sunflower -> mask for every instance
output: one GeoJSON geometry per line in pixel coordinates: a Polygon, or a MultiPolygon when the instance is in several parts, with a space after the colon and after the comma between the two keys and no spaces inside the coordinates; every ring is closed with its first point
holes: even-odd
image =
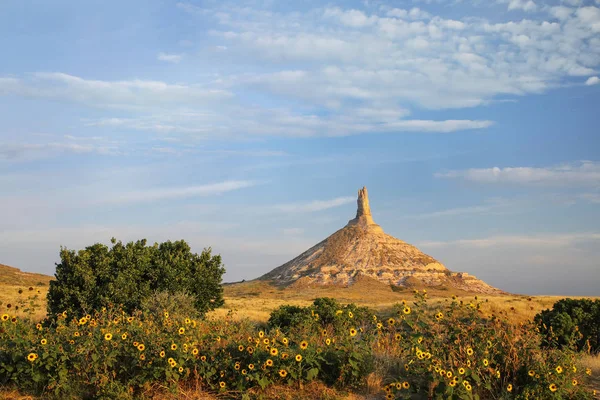
{"type": "Polygon", "coordinates": [[[194,356],[198,355],[199,352],[197,348],[193,348],[195,349],[192,349],[192,353],[194,356]]]}
{"type": "Polygon", "coordinates": [[[203,363],[204,362],[207,360],[206,355],[205,357],[204,355],[200,357],[200,359],[203,363]]]}
{"type": "Polygon", "coordinates": [[[331,343],[331,339],[329,338],[327,338],[325,342],[328,347],[331,343]]]}
{"type": "Polygon", "coordinates": [[[87,323],[87,319],[85,317],[81,317],[83,318],[79,319],[79,325],[85,325],[87,323]]]}
{"type": "Polygon", "coordinates": [[[145,361],[145,355],[144,354],[140,354],[139,359],[143,361],[144,359],[145,361]]]}
{"type": "Polygon", "coordinates": [[[549,390],[552,392],[556,392],[558,389],[557,385],[553,383],[549,385],[549,390]]]}
{"type": "Polygon", "coordinates": [[[467,384],[466,383],[465,388],[467,391],[471,391],[472,390],[472,386],[469,384],[467,384]]]}
{"type": "Polygon", "coordinates": [[[239,362],[236,362],[234,366],[235,371],[236,370],[238,370],[242,367],[241,366],[239,362]]]}
{"type": "Polygon", "coordinates": [[[300,348],[304,350],[308,347],[308,342],[306,341],[302,341],[300,344],[300,348]]]}
{"type": "Polygon", "coordinates": [[[277,356],[278,354],[278,349],[276,348],[271,348],[270,350],[270,354],[273,356],[277,356]]]}
{"type": "Polygon", "coordinates": [[[323,329],[322,332],[322,336],[327,336],[327,332],[328,333],[326,329],[323,329]]]}
{"type": "Polygon", "coordinates": [[[79,337],[80,335],[81,334],[77,331],[73,333],[74,337],[79,337]]]}
{"type": "Polygon", "coordinates": [[[185,329],[184,327],[180,327],[178,331],[179,335],[183,335],[185,333],[185,329]]]}
{"type": "Polygon", "coordinates": [[[129,323],[133,322],[134,318],[135,317],[129,316],[131,317],[127,317],[127,322],[129,323]]]}
{"type": "Polygon", "coordinates": [[[351,318],[353,318],[353,314],[350,310],[348,313],[348,317],[351,318]]]}
{"type": "Polygon", "coordinates": [[[411,311],[410,307],[406,306],[405,308],[404,306],[403,313],[407,315],[411,313],[411,311]]]}
{"type": "Polygon", "coordinates": [[[410,386],[409,382],[405,381],[402,383],[402,387],[405,389],[409,389],[410,387],[410,386]]]}
{"type": "Polygon", "coordinates": [[[142,343],[140,343],[137,347],[139,351],[143,351],[145,349],[145,345],[142,343]]]}
{"type": "Polygon", "coordinates": [[[188,325],[192,322],[190,318],[186,318],[185,320],[185,324],[189,324],[188,325]]]}
{"type": "Polygon", "coordinates": [[[529,369],[528,374],[530,377],[534,377],[535,376],[535,372],[534,370],[530,370],[529,369]]]}
{"type": "Polygon", "coordinates": [[[177,344],[173,343],[171,345],[171,350],[177,350],[177,344]]]}
{"type": "Polygon", "coordinates": [[[577,379],[573,379],[572,381],[572,385],[575,386],[579,383],[578,382],[577,379]]]}
{"type": "Polygon", "coordinates": [[[451,380],[448,384],[450,385],[448,386],[454,387],[456,385],[456,381],[455,380],[451,380]]]}
{"type": "Polygon", "coordinates": [[[295,357],[295,359],[297,362],[301,362],[302,360],[302,356],[301,354],[297,354],[295,357]]]}
{"type": "Polygon", "coordinates": [[[253,354],[254,350],[253,348],[249,346],[248,348],[247,346],[247,351],[249,354],[253,354]]]}
{"type": "Polygon", "coordinates": [[[561,374],[563,371],[563,369],[560,365],[555,368],[557,369],[555,369],[558,374],[561,374]]]}
{"type": "Polygon", "coordinates": [[[161,358],[164,358],[166,354],[164,350],[160,352],[159,355],[161,358]]]}
{"type": "Polygon", "coordinates": [[[443,319],[443,314],[440,312],[438,312],[435,316],[435,317],[438,321],[442,319],[443,319]]]}
{"type": "Polygon", "coordinates": [[[447,371],[446,373],[446,377],[448,378],[452,378],[453,374],[451,371],[447,371]]]}
{"type": "Polygon", "coordinates": [[[122,337],[122,340],[126,340],[127,338],[127,333],[123,333],[121,337],[122,337]]]}
{"type": "Polygon", "coordinates": [[[353,328],[351,329],[350,330],[350,336],[354,337],[355,335],[356,337],[357,331],[357,330],[353,328]]]}
{"type": "Polygon", "coordinates": [[[467,355],[472,356],[473,354],[474,353],[472,348],[467,348],[466,353],[467,351],[467,355]]]}
{"type": "Polygon", "coordinates": [[[46,345],[47,343],[47,339],[43,338],[43,340],[42,338],[40,342],[42,345],[46,345]]]}
{"type": "Polygon", "coordinates": [[[592,372],[590,368],[586,368],[585,374],[586,373],[587,375],[591,375],[592,372]]]}
{"type": "Polygon", "coordinates": [[[489,361],[486,359],[483,360],[483,364],[486,368],[489,364],[489,361]]]}
{"type": "Polygon", "coordinates": [[[577,371],[577,369],[575,365],[572,366],[573,373],[576,373],[577,371]]]}
{"type": "Polygon", "coordinates": [[[42,329],[42,325],[39,323],[36,324],[36,329],[41,330],[42,329]]]}
{"type": "Polygon", "coordinates": [[[394,325],[396,321],[395,320],[394,318],[389,318],[387,322],[388,322],[389,325],[394,325]]]}
{"type": "Polygon", "coordinates": [[[397,341],[401,340],[401,334],[397,333],[395,335],[395,340],[397,340],[397,341]]]}
{"type": "Polygon", "coordinates": [[[271,359],[267,359],[265,363],[265,365],[271,367],[269,366],[273,366],[273,361],[271,359]]]}
{"type": "Polygon", "coordinates": [[[282,369],[279,371],[279,375],[284,378],[287,376],[287,371],[285,369],[282,369]]]}
{"type": "Polygon", "coordinates": [[[112,335],[111,333],[107,333],[104,335],[104,339],[107,341],[110,341],[112,339],[112,335]]]}
{"type": "Polygon", "coordinates": [[[248,365],[248,369],[250,370],[254,370],[254,363],[253,365],[252,363],[248,365]]]}
{"type": "Polygon", "coordinates": [[[507,386],[507,390],[508,392],[512,392],[513,386],[512,384],[508,384],[507,386]]]}
{"type": "Polygon", "coordinates": [[[239,345],[238,347],[238,351],[244,351],[244,346],[243,345],[239,345]]]}
{"type": "Polygon", "coordinates": [[[386,395],[386,399],[393,399],[396,397],[391,393],[387,393],[386,395]]]}
{"type": "Polygon", "coordinates": [[[226,383],[222,381],[220,383],[219,381],[219,385],[221,388],[225,388],[226,387],[226,383]]]}
{"type": "Polygon", "coordinates": [[[39,356],[35,353],[29,353],[28,357],[27,355],[27,360],[31,362],[34,362],[38,357],[39,356]]]}
{"type": "Polygon", "coordinates": [[[377,329],[381,329],[383,326],[383,324],[381,323],[377,323],[377,329]]]}
{"type": "Polygon", "coordinates": [[[265,334],[264,333],[263,331],[259,331],[259,337],[262,338],[263,338],[265,334]]]}
{"type": "Polygon", "coordinates": [[[283,344],[287,346],[289,342],[287,338],[283,338],[282,341],[283,344]]]}
{"type": "Polygon", "coordinates": [[[398,382],[395,384],[395,388],[398,390],[402,389],[402,383],[398,382]]]}
{"type": "Polygon", "coordinates": [[[268,345],[270,344],[270,340],[268,338],[264,338],[266,339],[263,339],[263,344],[268,345]]]}

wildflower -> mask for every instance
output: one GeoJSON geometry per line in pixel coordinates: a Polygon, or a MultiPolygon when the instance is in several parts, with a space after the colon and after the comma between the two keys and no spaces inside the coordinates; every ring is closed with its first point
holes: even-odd
{"type": "Polygon", "coordinates": [[[171,350],[177,350],[177,344],[173,343],[171,345],[171,350]]]}
{"type": "Polygon", "coordinates": [[[473,354],[473,349],[471,348],[467,348],[466,353],[467,351],[467,355],[472,356],[473,354]]]}
{"type": "Polygon", "coordinates": [[[259,331],[259,337],[262,338],[264,337],[264,332],[263,331],[259,331]]]}
{"type": "Polygon", "coordinates": [[[139,343],[140,342],[135,341],[132,343],[134,347],[137,347],[139,343]]]}
{"type": "Polygon", "coordinates": [[[451,378],[453,375],[451,371],[447,371],[446,373],[446,377],[449,378],[451,378]]]}
{"type": "Polygon", "coordinates": [[[558,374],[561,374],[563,371],[563,369],[560,365],[555,368],[557,369],[555,369],[558,374]]]}
{"type": "Polygon", "coordinates": [[[161,358],[164,358],[166,354],[164,350],[160,352],[159,355],[161,358]]]}
{"type": "Polygon", "coordinates": [[[281,356],[282,359],[284,360],[288,358],[290,356],[286,353],[282,353],[281,356]]]}
{"type": "Polygon", "coordinates": [[[226,387],[226,383],[222,381],[220,383],[219,381],[219,385],[221,388],[225,388],[226,387]]]}
{"type": "Polygon", "coordinates": [[[263,341],[264,344],[266,345],[270,344],[270,340],[267,338],[266,337],[263,341]]]}
{"type": "Polygon", "coordinates": [[[134,318],[131,316],[129,317],[127,317],[127,322],[129,323],[133,322],[134,318]]]}
{"type": "Polygon", "coordinates": [[[529,369],[528,374],[530,377],[534,377],[535,376],[535,372],[534,370],[530,370],[529,369]]]}
{"type": "Polygon", "coordinates": [[[46,345],[47,343],[47,339],[43,338],[43,340],[42,338],[40,342],[42,345],[46,345]]]}
{"type": "Polygon", "coordinates": [[[276,348],[271,348],[270,353],[273,356],[277,356],[278,354],[278,349],[276,348]]]}
{"type": "Polygon", "coordinates": [[[238,349],[240,352],[243,351],[244,351],[244,346],[242,345],[240,345],[239,344],[238,349]]]}
{"type": "Polygon", "coordinates": [[[322,335],[325,336],[327,335],[327,330],[325,329],[322,330],[322,335]]]}
{"type": "Polygon", "coordinates": [[[301,354],[297,354],[295,357],[295,359],[297,362],[301,362],[302,360],[302,356],[301,354]]]}
{"type": "Polygon", "coordinates": [[[489,361],[486,359],[483,360],[483,364],[486,368],[489,364],[489,361]]]}
{"type": "Polygon", "coordinates": [[[356,337],[357,331],[357,330],[353,328],[351,329],[350,330],[350,336],[354,337],[355,335],[356,337]]]}
{"type": "Polygon", "coordinates": [[[579,383],[578,382],[577,379],[573,379],[572,381],[572,385],[575,386],[579,383]]]}
{"type": "Polygon", "coordinates": [[[246,369],[242,369],[241,371],[242,375],[246,375],[247,374],[247,370],[246,369]]]}
{"type": "Polygon", "coordinates": [[[180,327],[178,331],[179,335],[183,335],[185,333],[185,329],[186,328],[180,327]]]}
{"type": "Polygon", "coordinates": [[[169,317],[169,312],[165,311],[164,314],[164,316],[167,320],[169,317]]]}
{"type": "Polygon", "coordinates": [[[549,388],[551,392],[556,392],[558,389],[557,385],[553,383],[549,385],[549,388]]]}
{"type": "Polygon", "coordinates": [[[145,345],[142,343],[140,343],[137,347],[139,351],[143,351],[145,349],[145,345]]]}
{"type": "Polygon", "coordinates": [[[192,351],[192,353],[195,357],[199,352],[197,348],[196,348],[195,347],[192,351]]]}
{"type": "Polygon", "coordinates": [[[507,390],[508,392],[512,392],[513,386],[512,384],[508,384],[507,386],[507,390]]]}
{"type": "Polygon", "coordinates": [[[395,319],[393,318],[389,318],[388,321],[387,321],[390,326],[394,325],[395,323],[395,319]]]}
{"type": "Polygon", "coordinates": [[[285,369],[282,369],[279,371],[279,375],[284,378],[287,376],[287,371],[285,369]]]}
{"type": "Polygon", "coordinates": [[[302,341],[300,344],[300,348],[304,350],[308,347],[308,342],[306,341],[302,341]]]}
{"type": "Polygon", "coordinates": [[[396,333],[395,336],[395,340],[399,341],[400,339],[401,341],[401,335],[398,333],[396,333]]]}
{"type": "Polygon", "coordinates": [[[456,385],[456,381],[455,380],[452,380],[449,382],[449,386],[454,387],[456,385]]]}
{"type": "Polygon", "coordinates": [[[87,323],[87,319],[85,317],[81,317],[83,318],[79,319],[79,325],[85,325],[87,323]]]}
{"type": "Polygon", "coordinates": [[[34,362],[38,357],[39,356],[35,353],[29,353],[28,357],[27,355],[27,360],[31,362],[34,362]]]}
{"type": "Polygon", "coordinates": [[[241,368],[241,364],[238,362],[236,362],[234,366],[234,367],[235,370],[239,370],[241,368]]]}
{"type": "Polygon", "coordinates": [[[179,373],[182,373],[184,370],[184,368],[180,366],[178,369],[179,373]]]}
{"type": "Polygon", "coordinates": [[[283,338],[282,341],[283,344],[287,346],[289,342],[290,341],[286,338],[283,338]]]}
{"type": "Polygon", "coordinates": [[[405,381],[402,383],[402,387],[405,389],[409,389],[410,387],[410,386],[409,382],[405,381]]]}
{"type": "Polygon", "coordinates": [[[42,325],[39,323],[36,324],[36,329],[40,330],[42,329],[42,325]]]}
{"type": "Polygon", "coordinates": [[[203,363],[204,362],[207,360],[206,355],[205,357],[204,355],[200,357],[200,359],[203,363]]]}
{"type": "Polygon", "coordinates": [[[465,369],[461,367],[461,368],[458,369],[459,374],[462,375],[465,373],[465,369]]]}
{"type": "Polygon", "coordinates": [[[265,365],[271,367],[269,366],[273,366],[273,361],[271,359],[267,359],[265,363],[265,365]]]}
{"type": "Polygon", "coordinates": [[[247,346],[247,351],[249,354],[253,354],[254,350],[253,348],[249,346],[248,348],[247,346]]]}
{"type": "Polygon", "coordinates": [[[435,316],[435,317],[438,321],[442,319],[443,319],[443,314],[440,312],[438,312],[435,316]]]}
{"type": "Polygon", "coordinates": [[[79,337],[80,335],[81,334],[77,331],[75,332],[74,333],[74,337],[79,337]]]}
{"type": "Polygon", "coordinates": [[[144,359],[145,361],[145,355],[144,354],[140,354],[139,359],[143,361],[144,359]]]}
{"type": "Polygon", "coordinates": [[[592,372],[590,368],[586,368],[585,374],[586,373],[587,375],[591,375],[592,372]]]}
{"type": "Polygon", "coordinates": [[[465,388],[467,391],[471,391],[472,390],[472,386],[471,385],[467,383],[465,386],[465,388]]]}
{"type": "Polygon", "coordinates": [[[192,322],[190,318],[186,318],[185,320],[185,324],[189,325],[191,322],[192,322]]]}
{"type": "Polygon", "coordinates": [[[331,343],[331,339],[327,338],[325,342],[328,347],[331,343]]]}
{"type": "Polygon", "coordinates": [[[122,340],[126,340],[127,338],[127,333],[123,333],[121,337],[122,337],[122,340]]]}
{"type": "Polygon", "coordinates": [[[410,307],[406,306],[405,308],[404,306],[403,313],[407,315],[411,313],[411,311],[410,307]]]}
{"type": "Polygon", "coordinates": [[[110,341],[112,339],[112,335],[111,333],[107,333],[104,335],[104,339],[107,341],[110,341]]]}
{"type": "Polygon", "coordinates": [[[254,370],[254,363],[253,365],[252,363],[248,365],[248,367],[250,370],[254,370]]]}
{"type": "Polygon", "coordinates": [[[353,314],[350,310],[348,313],[349,318],[353,318],[353,314]]]}

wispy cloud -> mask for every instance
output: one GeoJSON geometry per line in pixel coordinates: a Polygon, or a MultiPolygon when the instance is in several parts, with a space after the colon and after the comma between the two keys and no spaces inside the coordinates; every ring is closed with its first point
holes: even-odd
{"type": "Polygon", "coordinates": [[[464,239],[445,241],[430,241],[420,242],[420,246],[433,247],[466,247],[483,248],[504,246],[541,247],[571,247],[578,243],[600,241],[600,233],[592,232],[585,232],[581,233],[551,234],[527,235],[502,235],[476,239],[464,239]]]}
{"type": "Polygon", "coordinates": [[[183,56],[180,54],[169,54],[161,52],[156,56],[159,61],[163,61],[173,63],[178,63],[182,60],[183,56]]]}
{"type": "Polygon", "coordinates": [[[77,154],[94,153],[105,155],[114,155],[119,153],[117,146],[88,144],[51,142],[49,143],[6,143],[0,144],[0,160],[26,160],[42,158],[53,156],[59,153],[73,153],[77,154]]]}
{"type": "Polygon", "coordinates": [[[214,195],[219,195],[224,193],[254,186],[258,184],[256,181],[226,181],[218,183],[194,186],[178,187],[169,187],[143,190],[120,193],[116,193],[111,197],[99,200],[98,203],[120,204],[149,202],[172,199],[209,196],[214,195]]]}
{"type": "Polygon", "coordinates": [[[600,163],[592,161],[581,161],[581,162],[565,164],[548,167],[506,167],[502,168],[498,167],[449,171],[436,173],[434,177],[453,179],[460,179],[479,183],[532,185],[533,184],[553,186],[570,186],[574,185],[600,187],[600,163]]]}
{"type": "Polygon", "coordinates": [[[170,104],[171,105],[195,103],[204,103],[217,99],[222,99],[230,96],[229,91],[198,85],[180,84],[138,79],[130,80],[114,81],[87,79],[81,77],[59,72],[39,72],[25,77],[0,79],[0,94],[11,95],[19,95],[29,97],[50,98],[75,102],[97,107],[123,108],[127,109],[170,104]]]}
{"type": "Polygon", "coordinates": [[[283,204],[274,206],[274,209],[280,212],[293,213],[298,213],[315,212],[337,207],[351,203],[357,200],[353,197],[339,197],[329,200],[317,200],[306,203],[299,203],[283,204]]]}

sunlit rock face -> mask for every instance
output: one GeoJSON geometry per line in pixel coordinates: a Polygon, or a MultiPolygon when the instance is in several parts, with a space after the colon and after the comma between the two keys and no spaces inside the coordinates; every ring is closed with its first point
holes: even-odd
{"type": "Polygon", "coordinates": [[[279,285],[287,286],[301,279],[303,284],[314,284],[350,286],[358,277],[365,276],[395,286],[406,286],[419,285],[433,287],[452,287],[463,290],[480,293],[501,293],[501,291],[466,273],[456,273],[449,270],[441,263],[410,244],[386,234],[381,227],[374,222],[371,213],[367,189],[363,187],[358,193],[356,217],[348,222],[346,226],[290,261],[274,269],[259,279],[270,280],[279,285]]]}

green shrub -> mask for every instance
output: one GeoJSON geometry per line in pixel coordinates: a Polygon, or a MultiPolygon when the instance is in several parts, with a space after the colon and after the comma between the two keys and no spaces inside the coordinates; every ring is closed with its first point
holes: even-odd
{"type": "Polygon", "coordinates": [[[600,300],[582,299],[577,300],[568,298],[560,300],[554,304],[551,310],[544,310],[535,316],[534,320],[544,337],[543,345],[546,347],[561,347],[573,343],[576,349],[580,351],[588,351],[594,353],[600,352],[600,300]]]}
{"type": "Polygon", "coordinates": [[[128,313],[141,308],[143,302],[158,292],[178,293],[183,292],[193,297],[195,307],[199,313],[204,313],[223,304],[221,281],[224,271],[219,254],[212,257],[210,248],[206,249],[199,255],[191,252],[189,245],[184,241],[166,242],[147,246],[145,239],[124,244],[113,239],[111,248],[98,243],[78,251],[61,248],[60,254],[61,262],[56,265],[56,279],[50,282],[48,297],[48,312],[51,317],[63,312],[79,317],[112,304],[120,304],[128,313]]]}

